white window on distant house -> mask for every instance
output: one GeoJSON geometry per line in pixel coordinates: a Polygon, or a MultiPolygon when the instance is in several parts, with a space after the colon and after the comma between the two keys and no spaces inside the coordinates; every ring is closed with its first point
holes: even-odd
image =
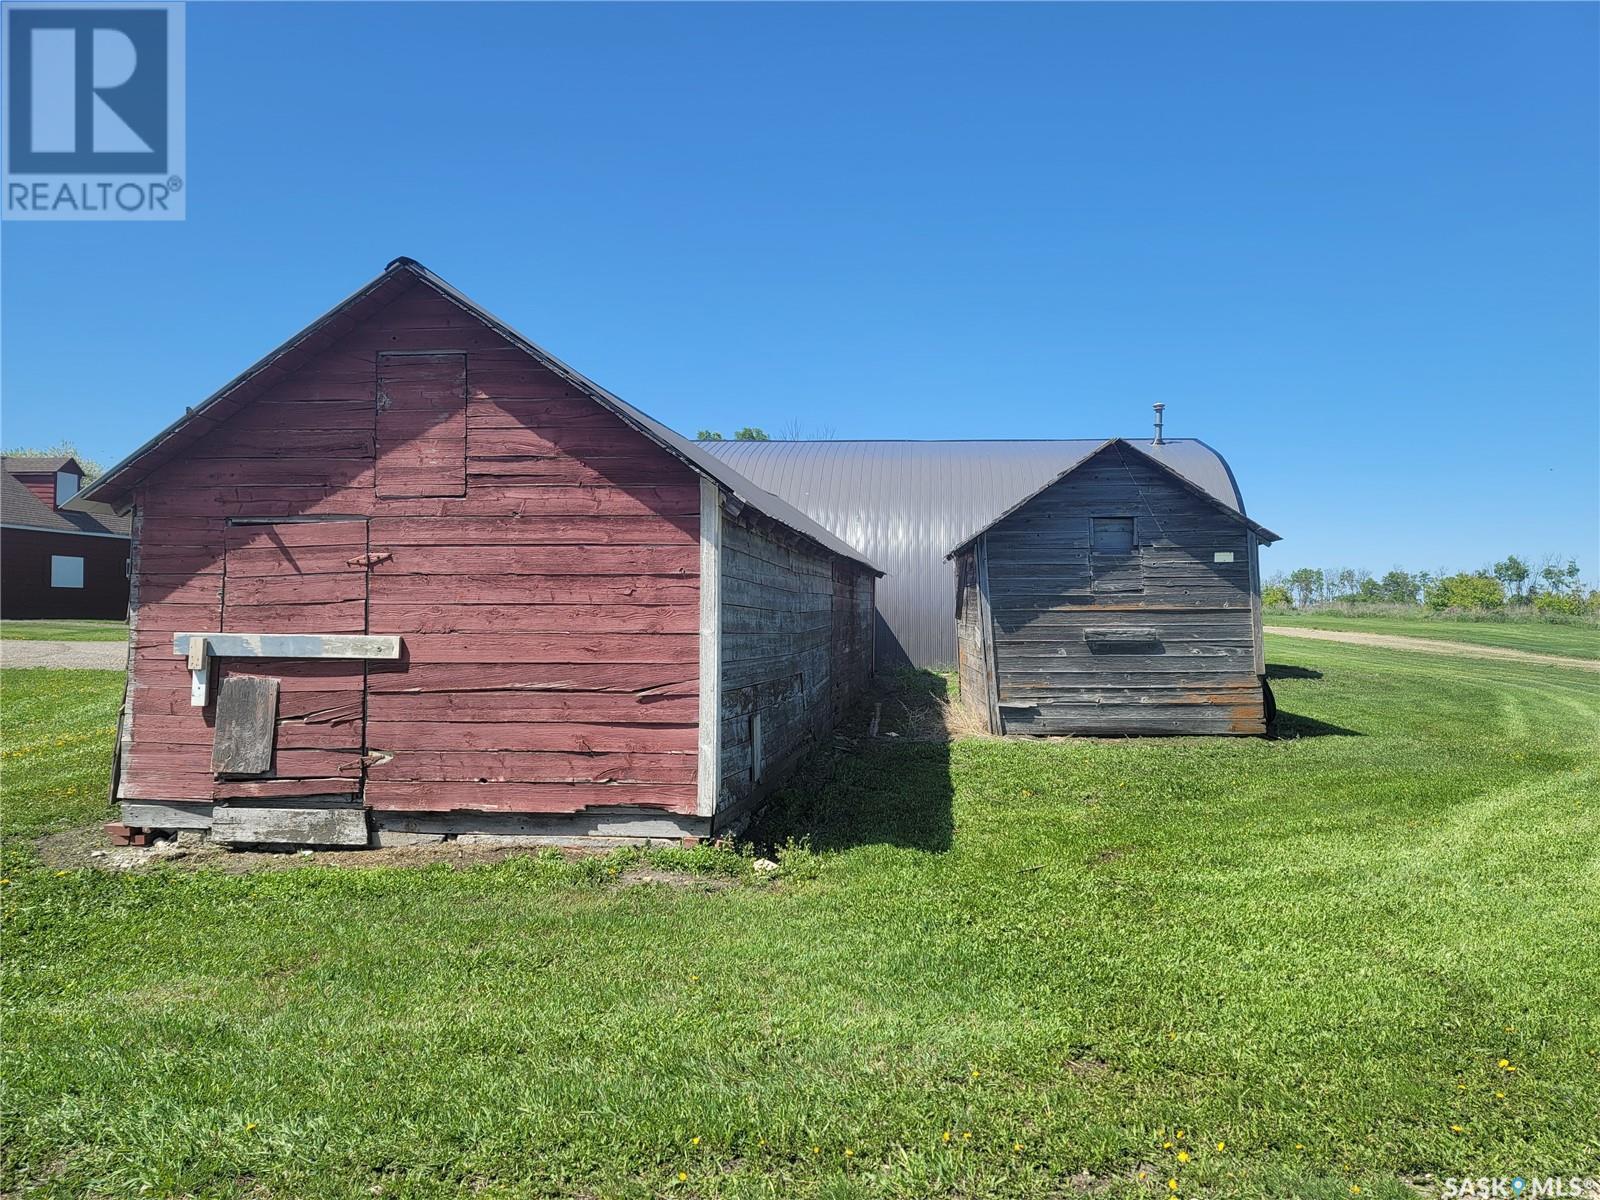
{"type": "Polygon", "coordinates": [[[74,497],[79,488],[80,478],[76,473],[65,471],[58,471],[55,475],[55,504],[57,509],[74,497]]]}
{"type": "Polygon", "coordinates": [[[50,586],[54,588],[84,588],[84,557],[51,555],[50,586]]]}

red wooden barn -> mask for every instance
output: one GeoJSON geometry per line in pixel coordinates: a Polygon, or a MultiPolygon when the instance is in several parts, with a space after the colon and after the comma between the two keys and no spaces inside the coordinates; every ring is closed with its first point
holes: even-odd
{"type": "Polygon", "coordinates": [[[735,820],[860,691],[871,674],[874,567],[820,525],[549,355],[410,259],[401,259],[93,483],[85,496],[133,513],[132,637],[114,785],[124,824],[135,830],[206,829],[219,842],[344,845],[490,836],[641,839],[707,835],[735,820]]]}
{"type": "Polygon", "coordinates": [[[122,619],[126,614],[129,591],[128,572],[129,533],[127,519],[102,505],[66,506],[77,497],[84,477],[83,467],[71,456],[6,456],[0,464],[0,616],[18,619],[122,619]]]}

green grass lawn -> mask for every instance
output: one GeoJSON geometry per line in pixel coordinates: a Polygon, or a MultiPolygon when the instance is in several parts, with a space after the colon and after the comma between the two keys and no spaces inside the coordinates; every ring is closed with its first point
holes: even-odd
{"type": "Polygon", "coordinates": [[[1400,635],[1506,648],[1584,659],[1600,659],[1600,626],[1583,623],[1560,623],[1531,620],[1454,619],[1447,617],[1354,616],[1332,613],[1300,613],[1274,609],[1266,611],[1263,622],[1268,625],[1400,635]]]}
{"type": "Polygon", "coordinates": [[[6,620],[0,623],[0,639],[110,642],[125,641],[128,635],[127,621],[89,620],[6,620]]]}
{"type": "Polygon", "coordinates": [[[337,871],[314,864],[266,874],[52,872],[14,835],[95,817],[105,766],[75,739],[109,739],[116,694],[96,673],[6,673],[6,827],[3,1189],[36,1196],[387,1197],[1030,1197],[1105,1196],[1410,1197],[1415,1176],[1600,1174],[1600,692],[1591,674],[1544,665],[1427,655],[1269,638],[1285,739],[878,743],[813,768],[762,826],[765,837],[811,833],[813,850],[787,853],[777,880],[757,879],[735,855],[666,855],[731,886],[621,885],[619,860],[518,859],[475,869],[337,871]],[[53,741],[72,761],[35,783],[53,741]]]}

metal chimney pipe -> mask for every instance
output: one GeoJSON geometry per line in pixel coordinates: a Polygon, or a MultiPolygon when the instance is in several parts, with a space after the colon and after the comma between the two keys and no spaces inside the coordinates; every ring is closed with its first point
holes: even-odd
{"type": "Polygon", "coordinates": [[[1152,445],[1163,445],[1163,412],[1165,407],[1165,403],[1155,403],[1153,407],[1155,415],[1154,420],[1154,435],[1152,445]]]}

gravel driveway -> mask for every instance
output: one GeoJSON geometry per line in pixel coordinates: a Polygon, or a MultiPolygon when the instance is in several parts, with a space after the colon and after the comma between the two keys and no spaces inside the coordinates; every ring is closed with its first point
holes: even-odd
{"type": "Polygon", "coordinates": [[[1354,631],[1333,631],[1307,628],[1274,626],[1264,626],[1264,632],[1273,635],[1340,642],[1378,647],[1423,651],[1428,653],[1507,659],[1563,666],[1592,671],[1600,671],[1600,661],[1574,658],[1515,649],[1445,641],[1400,635],[1378,634],[1354,631]]]}
{"type": "Polygon", "coordinates": [[[126,642],[75,642],[59,641],[3,640],[0,644],[0,666],[8,668],[55,668],[125,670],[128,648],[126,642]]]}

